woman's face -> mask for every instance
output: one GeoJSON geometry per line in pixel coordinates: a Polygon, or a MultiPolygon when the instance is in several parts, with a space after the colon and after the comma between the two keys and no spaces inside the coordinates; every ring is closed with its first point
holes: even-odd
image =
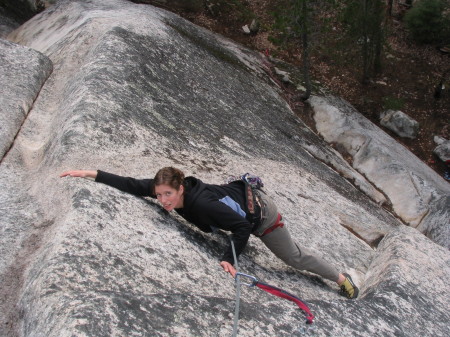
{"type": "Polygon", "coordinates": [[[155,193],[159,202],[167,211],[171,211],[176,208],[183,208],[183,197],[184,187],[180,185],[179,191],[168,185],[162,184],[155,186],[155,193]]]}

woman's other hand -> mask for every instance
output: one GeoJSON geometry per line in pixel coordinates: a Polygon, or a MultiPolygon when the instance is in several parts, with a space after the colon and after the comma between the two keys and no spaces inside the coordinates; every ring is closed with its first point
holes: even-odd
{"type": "Polygon", "coordinates": [[[230,273],[233,278],[234,278],[236,274],[236,270],[229,262],[223,261],[220,264],[224,270],[226,272],[230,273]]]}
{"type": "Polygon", "coordinates": [[[60,177],[65,177],[67,176],[72,177],[91,178],[95,179],[97,176],[97,171],[93,170],[68,170],[70,171],[66,171],[60,174],[60,177]]]}

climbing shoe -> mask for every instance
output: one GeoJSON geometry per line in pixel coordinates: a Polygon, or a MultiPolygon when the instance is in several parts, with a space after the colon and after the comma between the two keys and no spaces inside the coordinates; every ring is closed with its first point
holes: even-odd
{"type": "Polygon", "coordinates": [[[340,286],[340,289],[339,294],[346,297],[350,299],[353,299],[357,297],[359,293],[359,289],[357,287],[353,282],[349,274],[343,273],[346,279],[345,280],[340,286]]]}

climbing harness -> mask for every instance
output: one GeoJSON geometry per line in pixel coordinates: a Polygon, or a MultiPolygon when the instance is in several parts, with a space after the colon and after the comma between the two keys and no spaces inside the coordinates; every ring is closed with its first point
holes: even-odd
{"type": "Polygon", "coordinates": [[[307,304],[299,298],[289,293],[284,290],[260,281],[256,277],[239,272],[238,271],[238,264],[233,241],[231,234],[230,236],[231,246],[232,248],[235,265],[236,272],[235,276],[236,290],[236,299],[234,320],[232,337],[236,337],[237,333],[239,316],[240,292],[241,284],[249,287],[253,287],[255,286],[267,292],[277,296],[291,301],[297,304],[298,307],[304,312],[306,320],[306,324],[309,325],[307,328],[299,328],[298,330],[301,334],[305,334],[314,331],[311,325],[313,324],[314,316],[311,312],[307,304]],[[241,282],[241,277],[245,278],[249,281],[245,282],[241,282]]]}
{"type": "Polygon", "coordinates": [[[262,237],[270,233],[279,227],[283,227],[284,226],[284,222],[282,222],[282,218],[281,214],[278,213],[277,218],[275,222],[271,227],[267,228],[264,232],[260,234],[256,231],[253,234],[258,237],[262,237]]]}
{"type": "Polygon", "coordinates": [[[261,217],[261,206],[258,195],[258,190],[261,190],[264,186],[264,185],[260,177],[249,173],[245,173],[245,174],[237,176],[231,176],[224,182],[227,184],[238,181],[243,182],[245,186],[246,205],[248,210],[248,219],[250,223],[254,226],[260,225],[261,217]]]}

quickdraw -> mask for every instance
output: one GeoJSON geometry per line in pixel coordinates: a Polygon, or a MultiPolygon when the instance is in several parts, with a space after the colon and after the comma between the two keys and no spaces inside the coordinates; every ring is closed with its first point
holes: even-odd
{"type": "Polygon", "coordinates": [[[313,324],[314,316],[311,312],[307,304],[299,298],[291,294],[284,290],[268,284],[259,281],[256,277],[242,273],[238,272],[235,277],[235,281],[239,276],[245,277],[253,281],[249,283],[241,283],[250,287],[255,286],[267,292],[277,296],[291,301],[297,304],[298,307],[304,312],[307,324],[313,324]]]}
{"type": "MultiPolygon", "coordinates": [[[[237,333],[239,316],[240,290],[241,284],[251,287],[256,286],[261,289],[276,296],[287,299],[297,304],[298,307],[304,312],[306,320],[306,324],[309,324],[308,328],[299,330],[302,334],[313,331],[312,327],[314,316],[311,312],[307,304],[303,301],[297,297],[289,293],[284,290],[268,284],[259,281],[256,277],[242,273],[238,272],[235,274],[236,292],[235,312],[234,319],[233,330],[232,337],[236,337],[237,333]],[[241,282],[241,277],[246,278],[252,282],[248,282],[250,283],[241,282]]],[[[238,263],[236,255],[233,241],[231,235],[230,236],[231,245],[235,264],[235,269],[238,270],[238,263]]]]}

